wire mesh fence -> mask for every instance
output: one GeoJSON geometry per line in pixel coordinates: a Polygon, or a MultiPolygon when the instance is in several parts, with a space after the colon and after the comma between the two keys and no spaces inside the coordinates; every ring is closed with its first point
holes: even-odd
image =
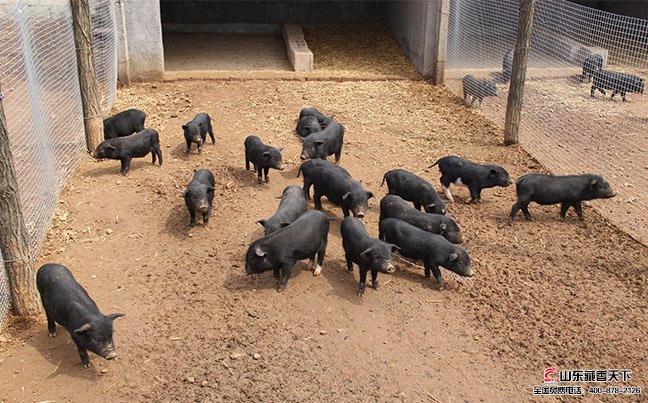
{"type": "MultiPolygon", "coordinates": [[[[525,88],[520,136],[522,146],[554,174],[597,173],[603,175],[619,194],[614,199],[593,204],[605,217],[643,243],[648,243],[648,103],[642,90],[648,74],[648,21],[605,12],[561,0],[538,0],[534,21],[525,88]],[[592,90],[594,83],[607,93],[592,90]],[[627,103],[622,100],[619,92],[626,92],[627,103]]],[[[451,0],[448,33],[446,86],[459,96],[463,96],[462,79],[467,75],[496,83],[498,95],[484,98],[481,112],[488,118],[503,127],[509,88],[505,66],[513,63],[504,56],[515,46],[519,0],[451,0]]]]}
{"type": "MultiPolygon", "coordinates": [[[[12,9],[0,10],[0,81],[3,103],[22,207],[23,218],[30,236],[30,257],[35,260],[55,209],[60,191],[79,163],[85,149],[83,113],[81,103],[71,16],[68,0],[56,1],[18,1],[12,9]]],[[[95,57],[103,111],[109,111],[116,91],[116,48],[113,4],[111,0],[95,0],[90,2],[96,53],[95,57]]],[[[10,303],[10,296],[4,264],[0,276],[0,326],[4,323],[10,303]]]]}

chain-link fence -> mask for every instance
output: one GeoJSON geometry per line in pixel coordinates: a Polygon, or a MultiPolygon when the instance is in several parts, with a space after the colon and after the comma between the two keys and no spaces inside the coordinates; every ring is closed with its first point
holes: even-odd
{"type": "MultiPolygon", "coordinates": [[[[10,142],[15,165],[24,221],[30,236],[30,256],[35,260],[55,209],[60,191],[66,183],[79,163],[85,149],[83,113],[81,103],[70,7],[67,0],[18,1],[13,8],[0,11],[0,83],[10,142]]],[[[111,108],[116,90],[116,48],[113,0],[94,0],[90,2],[93,27],[94,46],[102,108],[106,112],[111,108]]],[[[6,318],[10,295],[4,265],[0,270],[0,327],[6,318]]]]}
{"type": "MultiPolygon", "coordinates": [[[[530,154],[555,174],[599,173],[607,178],[619,195],[613,199],[593,204],[604,216],[644,243],[648,242],[648,103],[640,88],[648,77],[648,21],[604,12],[562,0],[537,0],[523,105],[520,143],[530,154]],[[627,91],[627,102],[623,102],[619,93],[612,100],[610,87],[627,91]],[[598,86],[605,87],[606,96],[597,90],[591,98],[592,74],[598,86]],[[602,69],[633,76],[597,71],[602,64],[602,69]],[[582,76],[584,63],[588,66],[587,76],[582,76]]],[[[462,79],[467,75],[497,83],[498,96],[484,98],[482,109],[485,116],[503,127],[509,87],[503,68],[506,53],[515,47],[519,0],[451,0],[448,33],[446,86],[462,97],[462,79]]]]}

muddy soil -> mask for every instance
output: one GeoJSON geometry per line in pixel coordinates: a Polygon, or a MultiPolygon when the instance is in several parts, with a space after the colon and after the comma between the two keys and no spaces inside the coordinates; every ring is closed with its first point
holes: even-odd
{"type": "MultiPolygon", "coordinates": [[[[61,196],[58,209],[38,263],[59,262],[68,266],[105,313],[125,312],[128,316],[115,322],[115,336],[119,357],[111,362],[91,355],[92,367],[84,369],[66,332],[49,340],[44,317],[32,327],[10,320],[0,344],[0,396],[2,401],[415,401],[527,401],[534,385],[542,385],[544,368],[571,369],[630,368],[634,374],[629,384],[646,387],[648,378],[646,313],[648,250],[619,231],[586,205],[586,221],[579,221],[571,211],[565,223],[558,221],[558,206],[530,206],[535,221],[504,224],[516,196],[513,187],[485,190],[481,205],[466,205],[467,189],[453,188],[456,201],[448,210],[460,223],[476,276],[462,279],[444,270],[446,289],[439,291],[418,266],[399,260],[395,275],[380,275],[381,289],[368,289],[363,298],[357,296],[358,272],[346,273],[338,222],[332,223],[323,274],[318,278],[303,270],[308,262],[300,262],[284,293],[277,293],[271,273],[245,277],[243,257],[249,243],[263,234],[257,220],[272,215],[284,186],[302,183],[296,176],[301,145],[293,130],[301,107],[314,106],[343,123],[347,128],[341,165],[377,195],[365,220],[370,234],[377,236],[379,198],[386,192],[379,184],[385,171],[398,167],[408,169],[438,185],[439,172],[430,166],[441,156],[455,154],[480,162],[498,162],[515,177],[544,169],[519,148],[501,146],[501,130],[447,91],[419,80],[386,82],[190,81],[136,85],[120,90],[114,111],[134,106],[148,112],[147,126],[159,129],[165,161],[162,167],[152,165],[149,158],[134,161],[129,178],[120,176],[118,162],[85,160],[61,196]],[[212,169],[217,181],[214,212],[209,225],[190,228],[181,193],[197,168],[212,169]],[[282,146],[287,170],[270,172],[271,184],[256,185],[256,175],[244,170],[243,139],[253,133],[273,145],[282,146]],[[210,113],[219,139],[186,157],[180,126],[201,110],[210,113]]],[[[326,214],[341,216],[340,208],[324,203],[326,214]]]]}

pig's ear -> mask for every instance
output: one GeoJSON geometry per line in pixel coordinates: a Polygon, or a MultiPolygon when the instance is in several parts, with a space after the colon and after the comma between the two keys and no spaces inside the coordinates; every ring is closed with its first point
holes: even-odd
{"type": "Polygon", "coordinates": [[[591,188],[595,187],[598,182],[598,180],[596,179],[592,179],[590,182],[590,188],[591,188]]]}
{"type": "Polygon", "coordinates": [[[260,257],[264,257],[268,254],[259,247],[257,247],[255,251],[256,255],[260,257]]]}
{"type": "Polygon", "coordinates": [[[440,233],[444,233],[442,232],[446,231],[447,227],[447,223],[441,223],[439,226],[440,233]]]}
{"type": "Polygon", "coordinates": [[[116,150],[116,146],[115,148],[114,146],[109,144],[108,146],[107,144],[107,148],[109,149],[116,150]]]}
{"type": "Polygon", "coordinates": [[[428,209],[432,209],[437,205],[433,203],[428,205],[425,207],[428,209]]]}
{"type": "Polygon", "coordinates": [[[214,187],[210,186],[208,186],[207,189],[209,191],[214,191],[215,189],[214,187]]]}
{"type": "Polygon", "coordinates": [[[187,126],[186,125],[182,125],[182,129],[185,130],[187,129],[187,126]]]}
{"type": "Polygon", "coordinates": [[[283,228],[291,224],[287,222],[281,222],[280,225],[281,228],[283,228]]]}
{"type": "Polygon", "coordinates": [[[317,140],[313,143],[315,143],[315,145],[319,146],[325,143],[324,142],[323,140],[317,140]]]}
{"type": "Polygon", "coordinates": [[[106,318],[112,321],[120,317],[125,317],[126,315],[127,314],[119,313],[115,313],[113,314],[107,315],[106,318]]]}
{"type": "Polygon", "coordinates": [[[458,255],[456,253],[452,253],[451,255],[450,253],[449,259],[449,263],[451,263],[455,261],[456,259],[457,261],[458,255]]]}
{"type": "Polygon", "coordinates": [[[391,246],[391,251],[394,252],[395,252],[401,249],[400,247],[394,244],[389,244],[390,248],[391,246]]]}
{"type": "Polygon", "coordinates": [[[187,191],[186,189],[183,193],[182,191],[181,197],[185,197],[187,195],[187,191]]]}
{"type": "Polygon", "coordinates": [[[490,171],[489,176],[492,177],[496,177],[497,175],[497,171],[494,169],[490,169],[490,171]]]}
{"type": "Polygon", "coordinates": [[[88,323],[86,323],[80,327],[79,328],[74,330],[74,333],[78,335],[86,332],[90,330],[91,329],[91,325],[88,323]]]}
{"type": "Polygon", "coordinates": [[[260,219],[262,220],[258,220],[257,223],[258,223],[264,227],[265,229],[266,221],[265,219],[260,219]]]}
{"type": "Polygon", "coordinates": [[[351,192],[346,192],[348,193],[345,193],[342,197],[343,200],[347,200],[347,198],[350,198],[351,194],[351,192]]]}
{"type": "Polygon", "coordinates": [[[283,149],[283,147],[278,147],[277,149],[280,153],[283,149]]]}
{"type": "Polygon", "coordinates": [[[370,248],[372,247],[368,248],[361,253],[360,256],[365,256],[369,253],[371,252],[372,248],[370,248]]]}
{"type": "Polygon", "coordinates": [[[263,153],[262,156],[267,159],[268,158],[270,157],[270,153],[266,151],[266,152],[263,153]]]}
{"type": "Polygon", "coordinates": [[[366,192],[367,198],[371,198],[375,197],[373,193],[370,191],[368,191],[366,192]]]}

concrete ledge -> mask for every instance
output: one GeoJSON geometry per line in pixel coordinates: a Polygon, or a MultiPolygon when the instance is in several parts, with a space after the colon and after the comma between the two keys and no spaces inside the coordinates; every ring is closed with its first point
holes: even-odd
{"type": "Polygon", "coordinates": [[[423,81],[421,76],[366,74],[338,74],[327,72],[301,72],[279,71],[201,71],[197,70],[195,71],[168,71],[164,73],[164,81],[204,80],[227,81],[266,80],[295,81],[335,81],[339,82],[360,81],[423,81]]]}
{"type": "Polygon", "coordinates": [[[309,72],[313,70],[313,55],[306,43],[301,26],[295,23],[287,22],[283,26],[283,36],[286,46],[288,57],[293,67],[296,72],[309,72]]]}
{"type": "Polygon", "coordinates": [[[282,32],[282,28],[280,24],[267,24],[245,23],[227,23],[205,24],[164,23],[162,26],[165,33],[205,33],[228,34],[236,34],[243,35],[247,34],[254,35],[277,35],[282,32]]]}

